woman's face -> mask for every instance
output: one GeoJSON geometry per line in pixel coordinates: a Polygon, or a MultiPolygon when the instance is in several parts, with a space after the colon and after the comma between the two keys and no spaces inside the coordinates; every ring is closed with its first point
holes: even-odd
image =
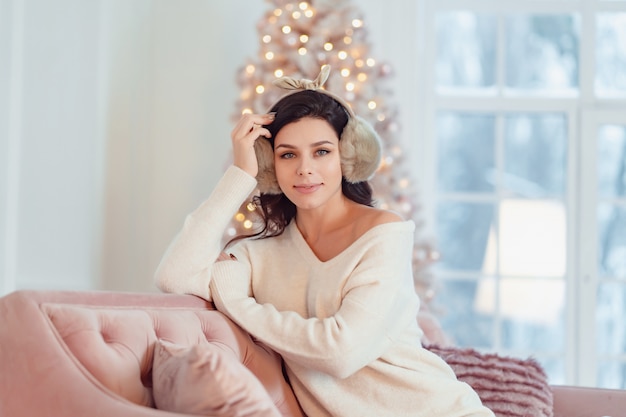
{"type": "Polygon", "coordinates": [[[298,209],[313,209],[323,206],[334,197],[341,197],[342,175],[338,145],[339,139],[330,124],[323,119],[309,118],[304,118],[286,125],[277,134],[274,141],[274,156],[276,175],[280,187],[284,194],[295,204],[298,209]]]}

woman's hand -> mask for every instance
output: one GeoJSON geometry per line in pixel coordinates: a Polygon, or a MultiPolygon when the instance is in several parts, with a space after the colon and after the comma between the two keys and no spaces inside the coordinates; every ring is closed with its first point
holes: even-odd
{"type": "Polygon", "coordinates": [[[229,254],[225,252],[221,252],[216,261],[217,262],[228,260],[235,260],[236,262],[237,258],[233,254],[229,254]]]}
{"type": "Polygon", "coordinates": [[[258,171],[258,165],[255,153],[254,146],[255,141],[261,136],[271,138],[271,133],[262,126],[271,123],[274,119],[274,114],[270,113],[265,115],[251,114],[244,114],[232,131],[231,135],[233,150],[234,165],[240,168],[255,178],[258,171]]]}

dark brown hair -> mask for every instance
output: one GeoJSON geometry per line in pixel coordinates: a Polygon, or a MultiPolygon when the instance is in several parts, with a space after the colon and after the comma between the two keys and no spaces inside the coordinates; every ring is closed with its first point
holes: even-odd
{"type": "MultiPolygon", "coordinates": [[[[348,114],[345,108],[338,102],[328,95],[311,90],[303,90],[286,96],[279,100],[269,111],[277,113],[275,119],[271,124],[263,126],[271,132],[271,138],[260,137],[256,140],[268,140],[274,148],[274,139],[280,130],[285,126],[304,118],[314,118],[324,120],[330,124],[340,140],[342,132],[348,121],[348,114]]],[[[261,238],[276,236],[282,234],[286,227],[296,215],[296,206],[288,199],[284,193],[278,194],[261,194],[253,198],[253,202],[260,211],[259,214],[262,218],[263,226],[261,230],[250,236],[261,238]]],[[[373,206],[372,188],[367,181],[351,183],[342,178],[342,192],[349,200],[368,206],[373,206]]],[[[229,244],[235,241],[248,236],[237,236],[229,242],[229,244]]]]}

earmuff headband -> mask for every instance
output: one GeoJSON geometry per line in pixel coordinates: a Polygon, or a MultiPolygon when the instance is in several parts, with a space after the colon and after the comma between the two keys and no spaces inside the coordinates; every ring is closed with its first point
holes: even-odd
{"type": "MultiPolygon", "coordinates": [[[[275,80],[273,84],[282,89],[295,91],[300,90],[312,90],[329,96],[339,103],[346,111],[348,115],[348,121],[339,138],[339,151],[341,162],[342,175],[349,183],[356,183],[365,181],[371,178],[380,164],[382,150],[380,138],[371,125],[363,119],[355,115],[351,107],[342,99],[336,95],[322,88],[330,73],[330,65],[322,65],[319,76],[314,80],[303,79],[299,80],[288,77],[282,77],[275,80]]],[[[275,174],[273,149],[268,139],[260,136],[255,142],[255,147],[259,170],[257,177],[258,187],[261,192],[267,194],[281,194],[275,174]]]]}

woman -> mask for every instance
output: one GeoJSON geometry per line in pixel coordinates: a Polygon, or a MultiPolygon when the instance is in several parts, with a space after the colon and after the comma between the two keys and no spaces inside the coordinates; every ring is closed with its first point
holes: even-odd
{"type": "Polygon", "coordinates": [[[440,358],[420,346],[421,331],[415,321],[420,302],[413,288],[411,265],[414,223],[402,220],[397,214],[373,207],[371,189],[366,180],[376,171],[380,158],[380,144],[375,132],[338,97],[320,88],[329,74],[327,66],[315,81],[282,78],[276,85],[298,91],[281,98],[266,115],[244,115],[232,132],[234,162],[206,201],[187,218],[182,231],[167,251],[157,272],[157,284],[165,291],[194,294],[213,300],[218,309],[283,357],[290,382],[305,413],[310,416],[493,416],[467,384],[457,381],[451,368],[440,358]],[[262,191],[257,203],[265,218],[265,227],[256,238],[240,239],[220,255],[219,241],[232,216],[255,187],[262,191]]]}

